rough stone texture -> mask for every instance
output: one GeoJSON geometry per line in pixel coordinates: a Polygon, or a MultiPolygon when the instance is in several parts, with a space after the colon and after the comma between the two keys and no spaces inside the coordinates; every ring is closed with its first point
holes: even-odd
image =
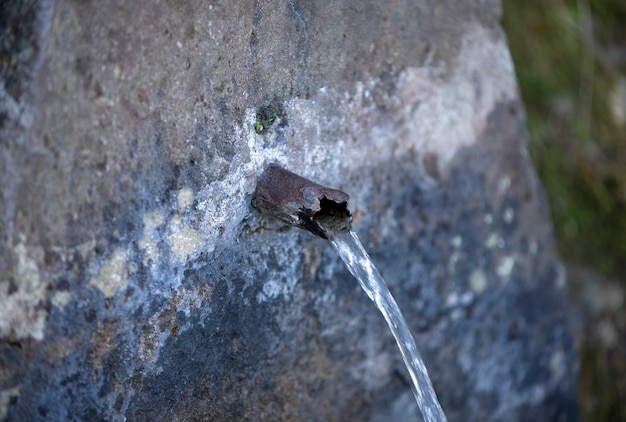
{"type": "Polygon", "coordinates": [[[565,319],[564,276],[555,257],[545,201],[526,154],[524,119],[505,37],[498,23],[500,8],[498,1],[303,1],[154,3],[61,1],[3,3],[0,102],[1,145],[0,266],[0,420],[408,420],[416,414],[403,364],[383,320],[325,241],[259,216],[249,205],[257,176],[268,162],[276,162],[308,178],[350,193],[355,226],[409,321],[449,420],[577,420],[577,359],[565,319]],[[262,135],[255,131],[255,112],[270,104],[277,110],[276,122],[262,135]]]}

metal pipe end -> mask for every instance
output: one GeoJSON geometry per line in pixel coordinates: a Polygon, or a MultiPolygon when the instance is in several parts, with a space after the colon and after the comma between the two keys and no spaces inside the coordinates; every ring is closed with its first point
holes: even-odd
{"type": "Polygon", "coordinates": [[[332,238],[332,232],[342,232],[351,230],[352,217],[348,207],[349,195],[341,191],[323,186],[282,168],[277,164],[271,163],[258,178],[255,193],[252,200],[252,205],[261,212],[278,219],[288,224],[305,229],[324,239],[332,238]]]}

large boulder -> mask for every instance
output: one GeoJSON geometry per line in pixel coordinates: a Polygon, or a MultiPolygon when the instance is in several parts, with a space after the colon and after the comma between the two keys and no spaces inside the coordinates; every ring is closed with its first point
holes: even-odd
{"type": "Polygon", "coordinates": [[[577,359],[565,318],[564,277],[555,254],[546,201],[528,158],[524,115],[504,34],[499,24],[499,1],[276,1],[154,2],[45,0],[40,2],[4,2],[2,7],[0,109],[0,420],[372,420],[409,420],[417,414],[405,368],[384,320],[345,269],[328,242],[260,215],[250,205],[257,177],[271,161],[317,182],[349,192],[355,227],[408,320],[449,420],[577,420],[577,359]]]}

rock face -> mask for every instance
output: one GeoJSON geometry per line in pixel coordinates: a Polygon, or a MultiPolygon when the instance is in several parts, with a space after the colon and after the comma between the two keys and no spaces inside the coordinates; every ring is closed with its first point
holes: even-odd
{"type": "Polygon", "coordinates": [[[577,358],[565,320],[564,277],[555,255],[546,203],[526,153],[524,117],[496,1],[335,2],[294,0],[136,3],[61,0],[3,4],[0,104],[0,189],[0,420],[320,420],[410,420],[416,413],[403,363],[383,320],[325,241],[258,215],[250,206],[257,176],[270,161],[349,195],[354,227],[387,280],[416,337],[442,405],[450,420],[577,420],[577,358]]]}

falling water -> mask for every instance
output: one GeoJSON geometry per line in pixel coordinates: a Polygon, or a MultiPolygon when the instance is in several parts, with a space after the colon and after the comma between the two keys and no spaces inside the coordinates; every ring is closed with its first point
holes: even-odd
{"type": "Polygon", "coordinates": [[[433,388],[425,366],[417,350],[415,342],[401,313],[383,278],[375,267],[356,234],[350,230],[349,232],[334,232],[332,242],[350,272],[359,282],[361,286],[368,296],[377,306],[387,322],[400,349],[403,359],[408,370],[413,384],[412,389],[418,405],[426,422],[446,421],[446,417],[439,403],[433,388]]]}

